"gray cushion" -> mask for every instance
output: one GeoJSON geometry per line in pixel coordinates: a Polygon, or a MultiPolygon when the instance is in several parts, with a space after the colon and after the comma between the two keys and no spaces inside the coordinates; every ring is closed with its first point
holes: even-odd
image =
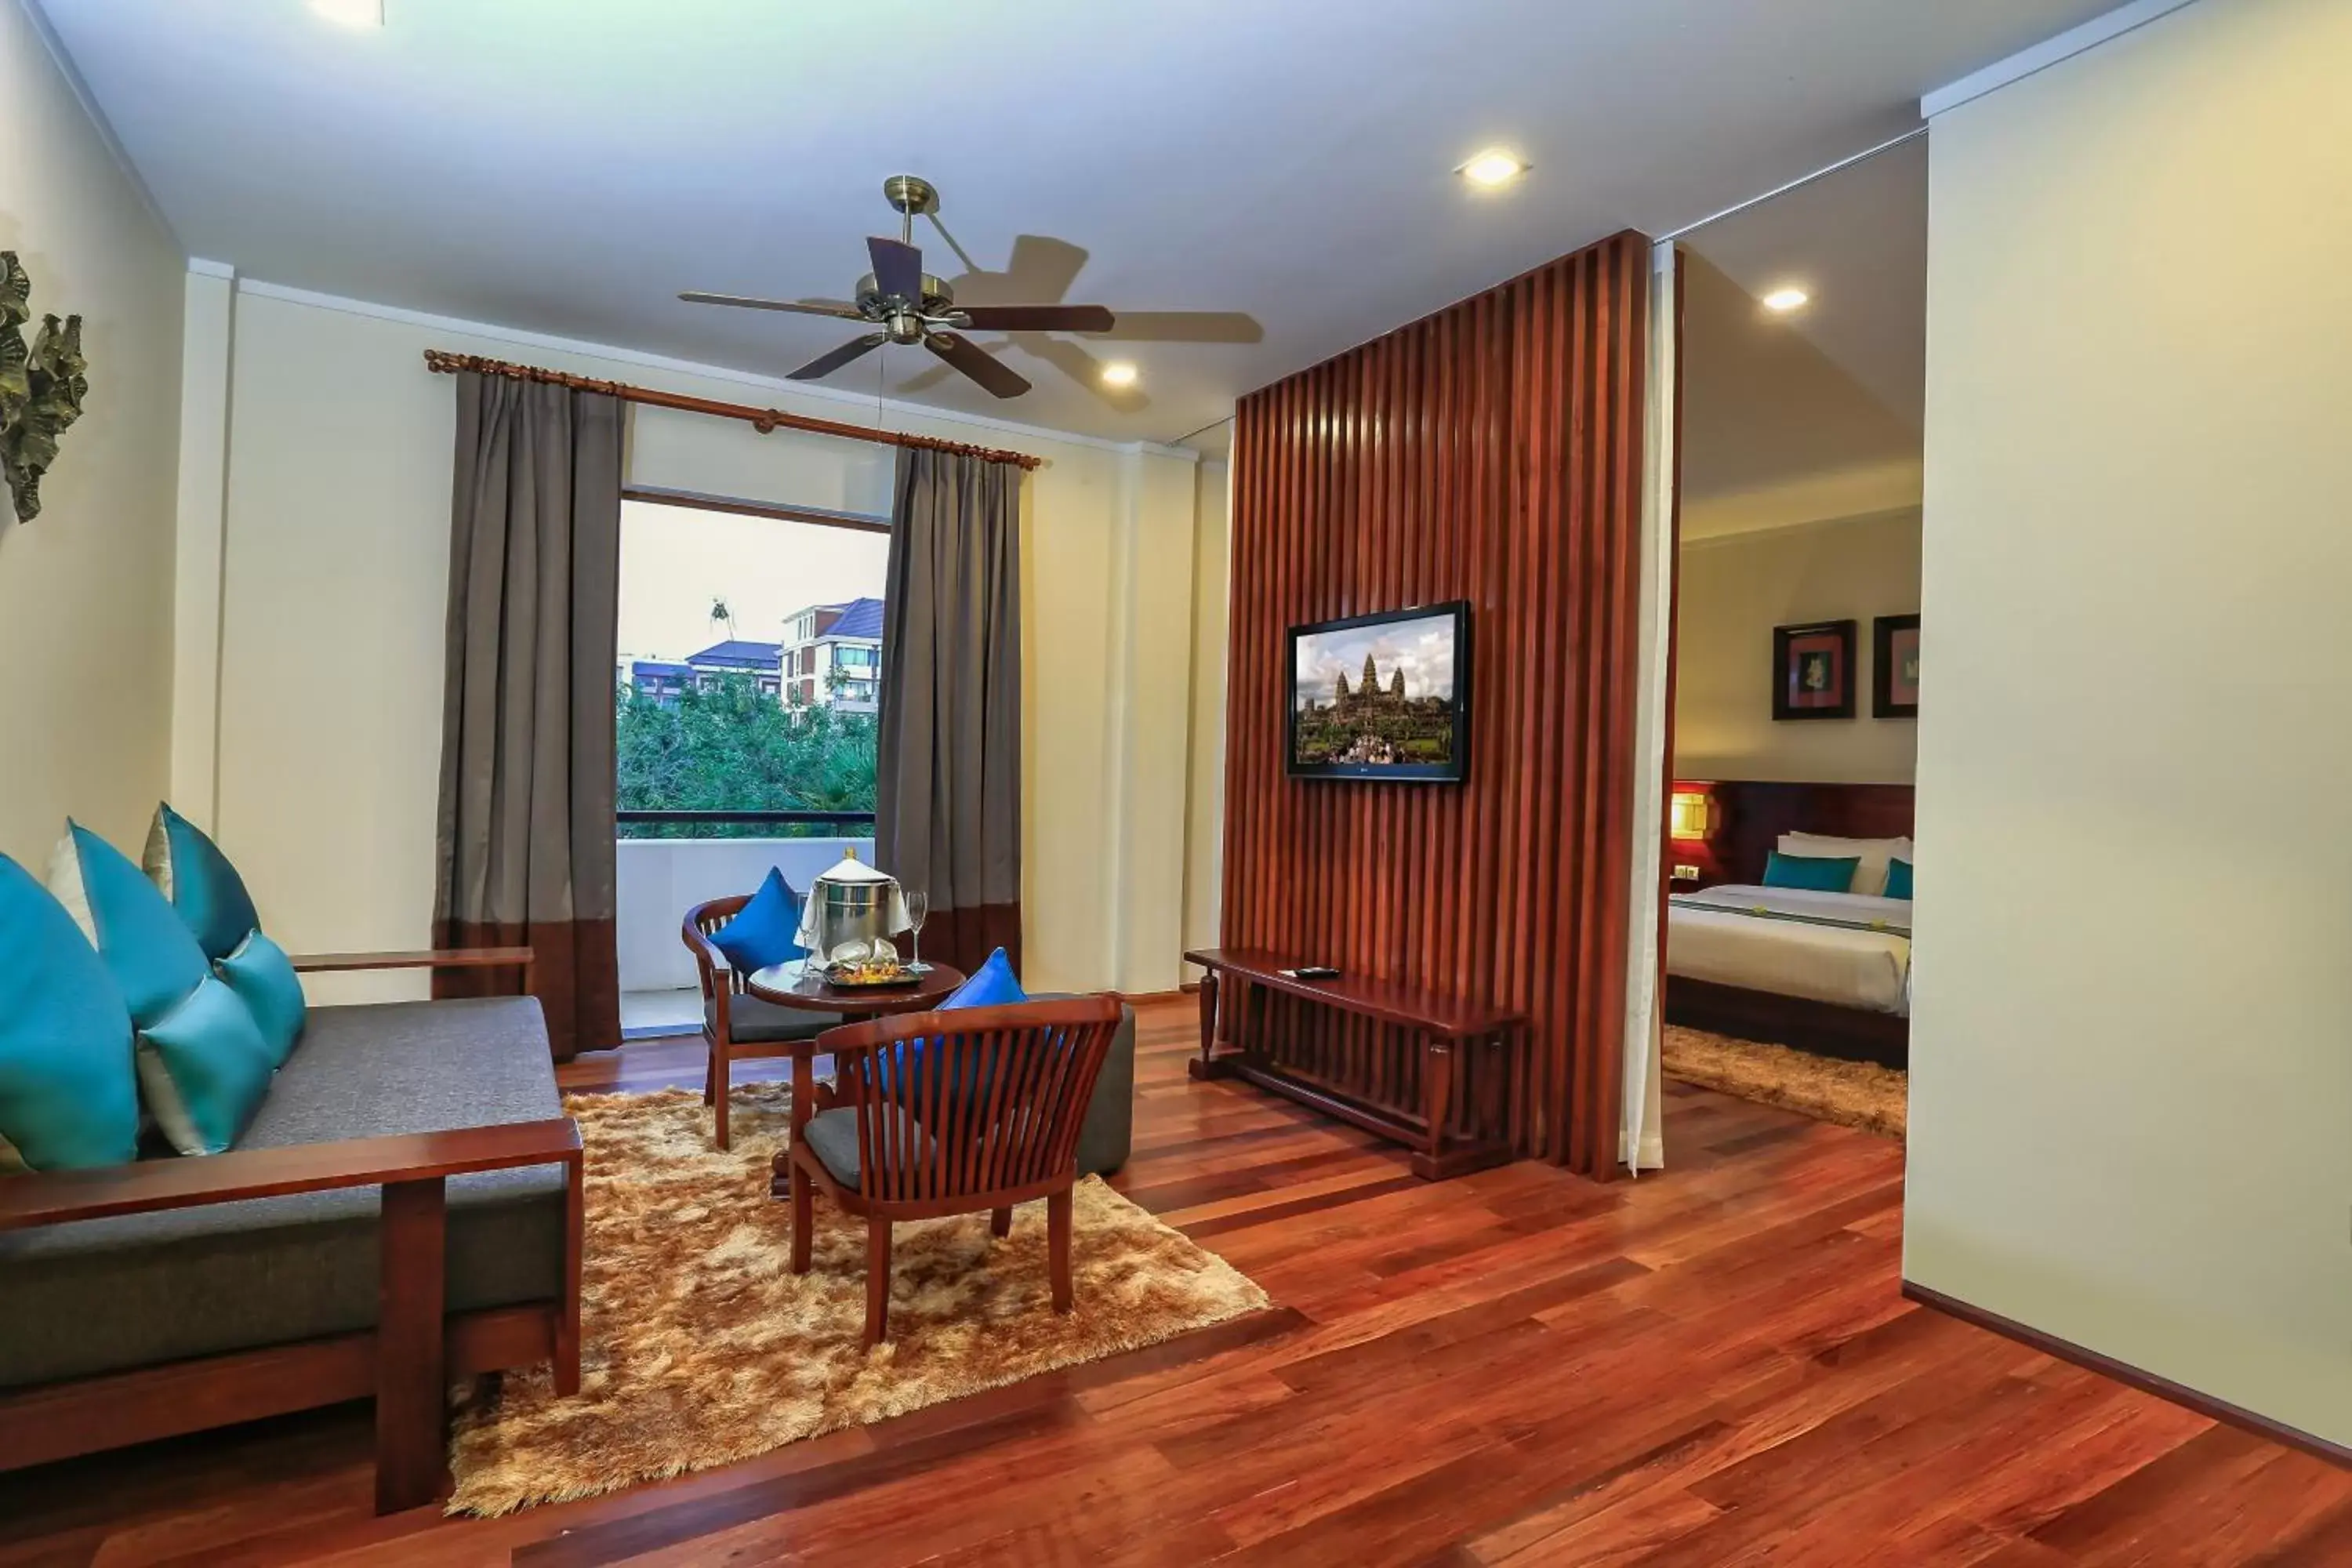
{"type": "MultiPolygon", "coordinates": [[[[377,1318],[376,1187],[367,1187],[218,1205],[0,1234],[0,1387],[21,1385],[370,1328],[377,1318]]],[[[491,998],[311,1009],[304,1037],[236,1147],[257,1148],[548,1119],[562,1115],[542,1016],[532,999],[491,998]]],[[[564,1182],[560,1165],[456,1177],[448,1184],[447,1292],[453,1310],[561,1299],[563,1288],[564,1182]]]]}
{"type": "MultiPolygon", "coordinates": [[[[858,1140],[856,1112],[854,1107],[842,1106],[815,1114],[803,1131],[807,1144],[835,1180],[846,1187],[858,1187],[862,1166],[858,1140]]],[[[919,1127],[912,1129],[917,1160],[922,1159],[929,1146],[919,1127]]]]}
{"type": "MultiPolygon", "coordinates": [[[[731,1044],[782,1043],[806,1039],[845,1022],[841,1015],[787,1007],[746,994],[738,994],[730,1000],[730,1039],[731,1044]]],[[[717,1029],[716,1001],[706,1001],[706,1026],[715,1036],[717,1029]]]]}
{"type": "MultiPolygon", "coordinates": [[[[1082,1125],[1076,1150],[1076,1163],[1079,1174],[1110,1174],[1127,1163],[1131,1148],[1136,1037],[1136,1017],[1133,1006],[1122,1004],[1121,1020],[1108,1051],[1082,1125]]],[[[1076,994],[1040,994],[1031,999],[1038,1001],[1058,1000],[1076,994]]]]}

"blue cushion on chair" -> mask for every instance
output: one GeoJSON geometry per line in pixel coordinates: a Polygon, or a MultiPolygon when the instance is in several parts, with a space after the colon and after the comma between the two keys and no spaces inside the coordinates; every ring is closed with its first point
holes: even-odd
{"type": "Polygon", "coordinates": [[[960,987],[940,1003],[936,1010],[1001,1005],[1025,1002],[1029,999],[1018,982],[1004,951],[1001,946],[960,987]]]}
{"type": "Polygon", "coordinates": [[[256,929],[229,955],[215,963],[215,973],[245,1002],[271,1052],[274,1065],[282,1066],[294,1050],[307,1021],[307,1005],[299,978],[283,948],[256,929]]]}
{"type": "Polygon", "coordinates": [[[101,959],[58,901],[24,868],[0,855],[0,1169],[46,1170],[119,1164],[135,1158],[140,1110],[131,1067],[131,1024],[126,1008],[101,959]]]}
{"type": "Polygon", "coordinates": [[[225,1151],[259,1107],[278,1062],[247,1005],[211,970],[195,935],[138,868],[88,829],[71,823],[52,863],[49,889],[88,935],[121,992],[139,1037],[135,1056],[141,1097],[175,1149],[185,1155],[225,1151]]]}
{"type": "Polygon", "coordinates": [[[226,959],[261,923],[239,873],[208,837],[165,805],[160,805],[142,857],[142,868],[195,935],[207,959],[215,963],[226,959]]]}
{"type": "Polygon", "coordinates": [[[1789,855],[1776,850],[1769,854],[1761,884],[1768,888],[1840,892],[1850,891],[1860,857],[1823,858],[1789,855]]]}
{"type": "Polygon", "coordinates": [[[778,868],[772,868],[759,889],[735,918],[710,938],[737,973],[744,974],[806,955],[796,938],[801,920],[801,899],[784,881],[778,868]]]}

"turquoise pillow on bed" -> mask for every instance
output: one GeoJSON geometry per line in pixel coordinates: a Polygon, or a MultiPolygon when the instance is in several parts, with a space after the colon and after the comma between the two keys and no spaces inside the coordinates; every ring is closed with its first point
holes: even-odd
{"type": "Polygon", "coordinates": [[[137,1036],[134,1058],[141,1098],[174,1148],[184,1155],[225,1152],[258,1108],[278,1062],[245,1003],[213,973],[195,935],[141,869],[95,834],[71,822],[50,867],[50,889],[95,947],[127,1005],[137,1036]]]}
{"type": "Polygon", "coordinates": [[[1844,893],[1850,891],[1860,857],[1822,858],[1788,855],[1776,850],[1770,853],[1763,877],[1763,887],[1844,893]]]}
{"type": "Polygon", "coordinates": [[[101,959],[65,910],[27,870],[0,855],[0,1172],[108,1166],[131,1162],[137,1154],[139,1108],[132,1067],[132,1031],[127,1009],[101,959]]]}
{"type": "Polygon", "coordinates": [[[1886,881],[1883,896],[1890,899],[1911,900],[1913,896],[1913,866],[1911,862],[1898,858],[1890,859],[1886,881]]]}

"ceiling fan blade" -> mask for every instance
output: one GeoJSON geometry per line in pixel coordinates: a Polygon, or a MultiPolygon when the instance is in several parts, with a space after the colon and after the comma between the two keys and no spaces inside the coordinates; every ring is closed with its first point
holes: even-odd
{"type": "Polygon", "coordinates": [[[965,338],[951,332],[932,332],[924,339],[926,348],[998,398],[1016,397],[1032,389],[1029,382],[965,338]]]}
{"type": "Polygon", "coordinates": [[[1108,332],[1117,325],[1117,318],[1109,309],[1094,305],[975,305],[960,308],[971,328],[982,331],[1108,332]]]}
{"type": "Polygon", "coordinates": [[[790,373],[789,378],[796,380],[815,380],[829,374],[887,342],[887,332],[873,332],[853,340],[790,373]]]}
{"type": "Polygon", "coordinates": [[[913,304],[921,298],[921,251],[912,245],[882,237],[870,237],[867,242],[877,289],[884,296],[896,296],[913,304]]]}
{"type": "Polygon", "coordinates": [[[678,295],[680,301],[754,309],[862,321],[863,314],[850,306],[779,300],[696,291],[685,291],[678,295]]]}

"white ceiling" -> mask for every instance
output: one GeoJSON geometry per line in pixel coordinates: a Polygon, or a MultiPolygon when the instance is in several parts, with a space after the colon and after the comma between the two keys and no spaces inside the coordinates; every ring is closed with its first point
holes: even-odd
{"type": "MultiPolygon", "coordinates": [[[[37,0],[188,250],[280,284],[774,374],[842,341],[835,323],[679,304],[678,289],[839,298],[865,268],[862,236],[891,231],[879,181],[905,170],[939,183],[950,227],[992,275],[961,289],[968,301],[1066,298],[1129,311],[1217,311],[1255,342],[1007,346],[1038,391],[1002,405],[912,351],[889,349],[830,383],[1108,437],[1174,439],[1225,416],[1239,395],[1623,226],[1664,233],[1913,125],[1918,95],[2110,7],[2104,0],[998,0],[993,4],[751,0],[387,0],[383,29],[347,32],[290,0],[37,0]],[[1534,172],[1503,195],[1473,194],[1449,171],[1493,142],[1523,152],[1534,172]],[[1139,362],[1138,394],[1114,400],[1089,377],[1088,353],[1139,362]]],[[[933,269],[957,274],[933,237],[918,233],[933,269]]]]}
{"type": "Polygon", "coordinates": [[[1925,139],[1916,140],[1705,226],[1685,239],[1681,465],[1685,540],[1918,505],[1922,475],[1927,268],[1927,158],[1925,139]],[[1792,314],[1775,314],[1759,298],[1786,285],[1804,289],[1811,298],[1792,314]]]}

